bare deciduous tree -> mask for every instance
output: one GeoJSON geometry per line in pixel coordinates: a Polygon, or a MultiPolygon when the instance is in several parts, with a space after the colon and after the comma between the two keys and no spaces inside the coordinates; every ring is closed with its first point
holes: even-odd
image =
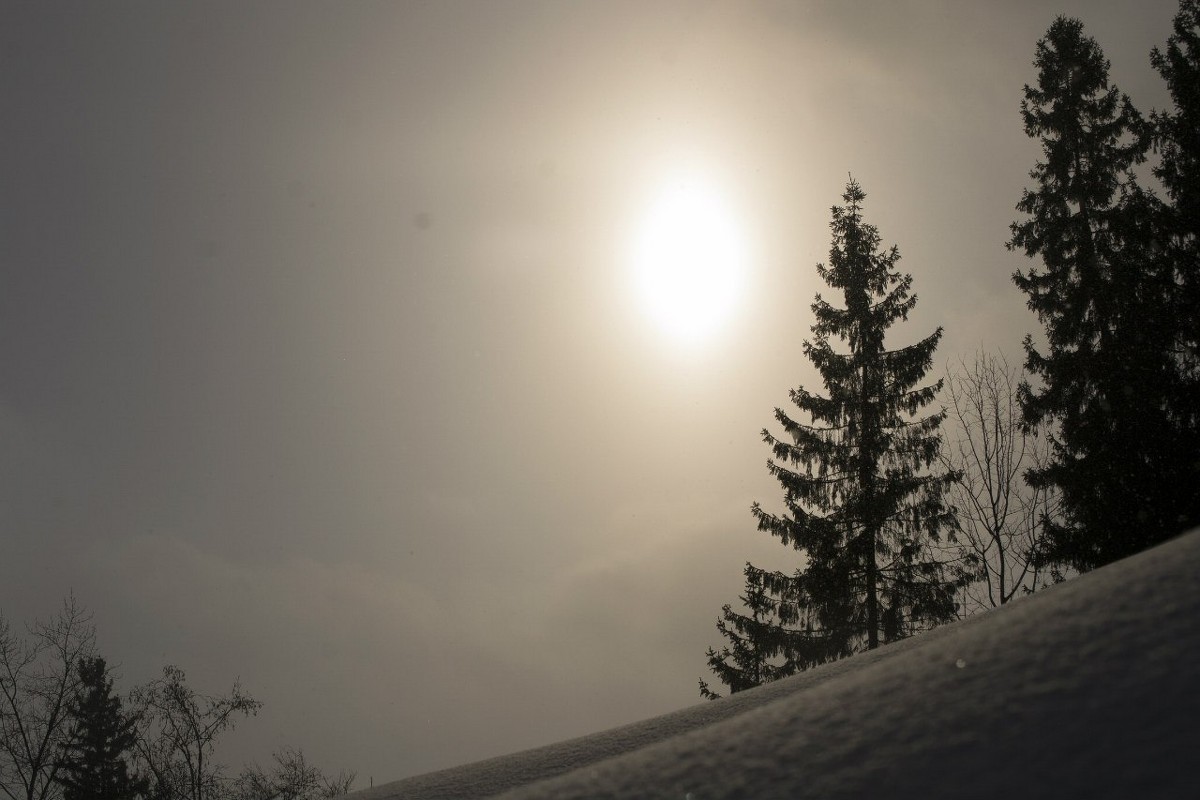
{"type": "Polygon", "coordinates": [[[309,764],[301,750],[288,748],[274,755],[275,767],[269,773],[256,765],[246,768],[235,781],[232,796],[234,800],[328,800],[348,793],[355,779],[354,773],[342,771],[337,776],[328,776],[320,769],[309,764]]]}
{"type": "Polygon", "coordinates": [[[978,353],[972,365],[961,359],[957,369],[950,368],[945,385],[951,402],[950,415],[957,424],[957,437],[943,458],[947,466],[962,475],[950,491],[950,499],[957,508],[956,545],[969,578],[964,588],[967,611],[1004,604],[1020,593],[1028,593],[1062,576],[1039,569],[1032,558],[1040,543],[1043,517],[1056,517],[1058,494],[1051,489],[1030,487],[1024,480],[1025,471],[1042,465],[1049,456],[1049,438],[1024,428],[1016,391],[1021,376],[1001,354],[978,353]]]}
{"type": "Polygon", "coordinates": [[[140,770],[154,781],[153,795],[162,800],[213,800],[224,793],[225,783],[222,766],[212,761],[211,755],[220,734],[234,726],[236,716],[254,716],[263,704],[244,693],[237,681],[227,696],[215,697],[200,694],[187,686],[184,671],[178,667],[165,666],[162,678],[135,689],[130,696],[139,720],[139,735],[136,747],[140,770]]]}
{"type": "Polygon", "coordinates": [[[55,780],[62,766],[65,747],[71,739],[73,729],[69,706],[79,681],[76,664],[94,654],[95,633],[90,614],[83,610],[71,594],[64,602],[58,613],[47,622],[36,622],[27,627],[27,637],[14,633],[8,620],[0,613],[0,792],[10,800],[49,800],[61,795],[61,787],[55,780]]]}

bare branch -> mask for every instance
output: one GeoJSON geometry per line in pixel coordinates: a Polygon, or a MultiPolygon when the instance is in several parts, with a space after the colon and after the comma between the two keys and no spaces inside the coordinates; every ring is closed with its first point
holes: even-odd
{"type": "Polygon", "coordinates": [[[949,492],[957,511],[958,546],[965,563],[977,564],[976,577],[963,588],[965,604],[970,609],[1005,604],[1020,593],[1033,592],[1049,579],[1032,562],[1042,535],[1042,518],[1056,518],[1058,498],[1050,489],[1028,486],[1023,477],[1026,471],[1048,459],[1051,438],[1024,428],[1016,394],[1021,374],[1000,354],[979,352],[972,363],[962,360],[947,372],[946,387],[951,403],[948,416],[957,427],[957,438],[942,462],[961,476],[949,492]]]}
{"type": "Polygon", "coordinates": [[[68,704],[79,682],[76,663],[94,654],[95,634],[91,616],[69,595],[56,615],[45,622],[37,621],[27,627],[27,636],[21,637],[14,633],[8,620],[0,613],[0,793],[9,800],[56,800],[61,794],[61,788],[55,779],[62,767],[65,747],[73,736],[68,704]]]}
{"type": "Polygon", "coordinates": [[[186,685],[186,677],[182,669],[169,665],[163,669],[163,677],[135,689],[131,694],[131,703],[138,712],[139,724],[137,751],[140,768],[154,777],[156,795],[181,800],[211,800],[223,791],[226,782],[220,765],[212,764],[210,757],[220,734],[233,727],[237,715],[254,716],[263,705],[243,691],[236,681],[228,696],[216,697],[199,694],[186,685]]]}

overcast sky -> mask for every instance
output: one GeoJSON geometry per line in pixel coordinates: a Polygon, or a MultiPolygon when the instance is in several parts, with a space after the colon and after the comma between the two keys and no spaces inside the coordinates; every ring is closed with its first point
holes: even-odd
{"type": "Polygon", "coordinates": [[[821,387],[801,351],[829,242],[829,214],[851,172],[867,191],[866,216],[900,252],[920,300],[889,342],[904,344],[945,325],[937,369],[984,346],[1019,357],[1021,336],[1037,327],[1009,276],[1026,261],[1003,246],[1039,146],[1024,136],[1018,109],[1037,40],[1060,11],[1080,17],[1112,62],[1112,78],[1145,113],[1168,102],[1147,54],[1168,37],[1176,2],[946,2],[626,3],[510,2],[6,3],[0,45],[0,608],[13,621],[49,615],[69,591],[95,613],[101,653],[118,666],[125,689],[176,663],[198,690],[224,691],[237,677],[267,708],[228,739],[224,755],[233,766],[296,745],[324,768],[357,770],[362,786],[583,734],[693,704],[722,603],[737,601],[743,562],[793,570],[795,556],[753,526],[749,505],[781,506],[759,433],[792,386],[821,387]],[[710,187],[744,242],[744,284],[727,318],[698,343],[667,336],[635,294],[630,251],[654,197],[683,174],[710,187]]]}

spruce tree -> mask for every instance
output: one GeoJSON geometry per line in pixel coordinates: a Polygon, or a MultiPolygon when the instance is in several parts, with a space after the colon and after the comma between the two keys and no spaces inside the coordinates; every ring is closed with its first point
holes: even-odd
{"type": "Polygon", "coordinates": [[[1174,311],[1180,327],[1178,353],[1181,364],[1184,394],[1180,403],[1180,417],[1193,433],[1200,427],[1200,399],[1197,395],[1200,382],[1200,4],[1195,0],[1182,0],[1164,51],[1155,48],[1151,54],[1151,63],[1164,79],[1174,104],[1174,110],[1152,114],[1154,140],[1161,158],[1154,172],[1165,188],[1170,202],[1164,209],[1165,246],[1175,266],[1175,277],[1180,287],[1178,304],[1174,311]]]}
{"type": "Polygon", "coordinates": [[[1179,301],[1170,258],[1164,253],[1158,200],[1138,186],[1133,168],[1144,160],[1148,145],[1147,128],[1127,97],[1109,83],[1107,59],[1077,20],[1059,16],[1036,47],[1037,87],[1026,86],[1021,108],[1027,135],[1041,140],[1044,158],[1030,173],[1038,186],[1025,190],[1017,208],[1029,218],[1012,224],[1008,247],[1042,259],[1042,266],[1012,276],[1046,331],[1045,347],[1025,337],[1026,369],[1041,385],[1023,382],[1019,391],[1026,426],[1045,428],[1052,439],[1051,462],[1026,474],[1031,485],[1061,489],[1063,523],[1046,520],[1042,561],[1087,570],[1137,552],[1176,533],[1195,508],[1193,460],[1178,423],[1179,371],[1173,352],[1178,326],[1170,312],[1179,301]]]}
{"type": "Polygon", "coordinates": [[[74,734],[66,749],[63,767],[58,779],[63,788],[64,800],[132,800],[147,793],[147,782],[129,773],[127,758],[136,743],[135,721],[123,713],[120,698],[114,695],[104,659],[99,657],[81,659],[78,663],[80,687],[70,706],[70,711],[74,724],[74,734]]]}
{"type": "Polygon", "coordinates": [[[776,516],[755,503],[751,508],[759,528],[804,554],[805,566],[791,575],[745,565],[746,592],[742,599],[751,611],[749,617],[726,607],[718,627],[733,646],[709,652],[711,669],[733,691],[899,639],[955,618],[954,588],[930,550],[951,518],[941,496],[954,475],[932,471],[942,446],[939,428],[946,411],[917,417],[941,389],[941,381],[917,388],[929,369],[942,329],[913,344],[888,351],[884,334],[893,323],[906,319],[918,299],[910,293],[913,278],[898,271],[899,249],[880,250],[881,236],[862,216],[863,190],[851,179],[843,196],[845,206],[833,208],[830,263],[816,265],[819,276],[843,296],[844,308],[815,297],[813,339],[804,343],[805,354],[822,376],[826,395],[795,388],[789,397],[809,421],[797,421],[780,408],[774,414],[785,436],[761,432],[774,457],[767,467],[783,488],[786,514],[776,516]],[[848,352],[835,351],[831,336],[845,342],[848,352]]]}
{"type": "Polygon", "coordinates": [[[1162,159],[1154,171],[1163,183],[1178,212],[1177,221],[1181,228],[1178,233],[1193,240],[1200,234],[1200,4],[1195,0],[1181,0],[1180,9],[1173,21],[1173,34],[1168,38],[1165,52],[1155,48],[1151,54],[1151,63],[1166,82],[1175,107],[1173,112],[1159,112],[1153,115],[1156,139],[1162,159]]]}
{"type": "MultiPolygon", "coordinates": [[[[747,584],[745,592],[740,598],[750,615],[736,614],[728,603],[722,609],[722,618],[717,621],[718,631],[730,642],[718,651],[710,647],[706,653],[710,669],[732,694],[795,673],[795,666],[789,658],[779,665],[775,658],[788,652],[787,632],[779,622],[777,616],[778,600],[768,595],[764,585],[753,577],[759,570],[747,562],[745,569],[747,584]]],[[[701,695],[709,700],[721,697],[702,678],[699,682],[701,695]]]]}

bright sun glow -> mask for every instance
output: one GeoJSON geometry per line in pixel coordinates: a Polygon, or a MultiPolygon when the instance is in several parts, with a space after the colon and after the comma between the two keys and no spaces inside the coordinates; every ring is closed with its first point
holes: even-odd
{"type": "Polygon", "coordinates": [[[734,219],[722,199],[712,188],[697,180],[678,180],[670,183],[650,204],[636,233],[632,262],[634,283],[639,299],[648,313],[663,330],[674,338],[690,343],[706,339],[716,332],[730,315],[739,300],[745,279],[746,261],[745,245],[734,219]]]}

